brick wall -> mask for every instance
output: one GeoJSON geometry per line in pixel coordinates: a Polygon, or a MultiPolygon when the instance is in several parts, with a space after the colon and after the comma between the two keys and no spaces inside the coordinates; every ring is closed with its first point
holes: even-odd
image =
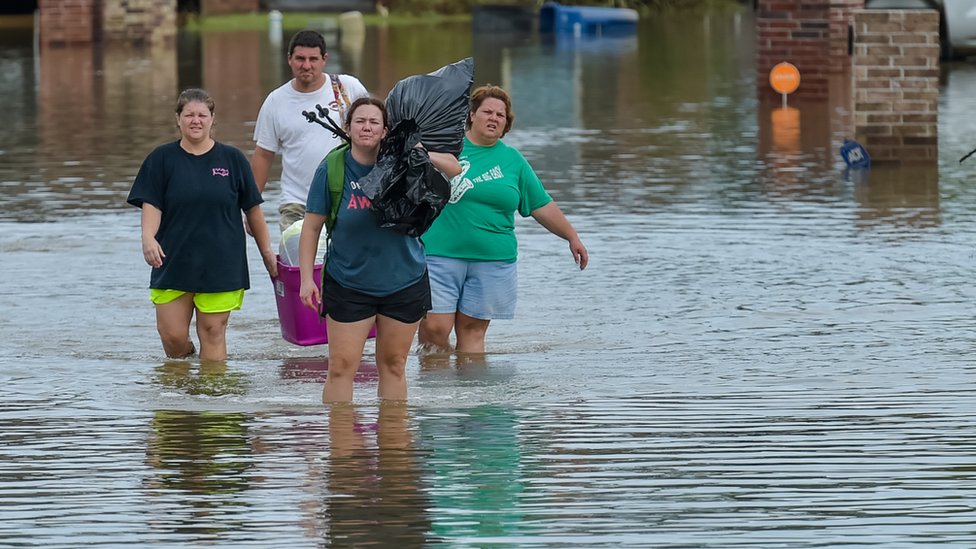
{"type": "Polygon", "coordinates": [[[95,43],[103,41],[120,41],[135,45],[152,44],[174,40],[176,35],[176,0],[38,0],[38,8],[40,15],[40,40],[48,46],[63,46],[95,43]]]}
{"type": "Polygon", "coordinates": [[[937,164],[937,126],[939,59],[939,13],[933,10],[857,10],[852,13],[854,34],[853,73],[855,138],[866,148],[875,163],[903,164],[937,164]]]}
{"type": "Polygon", "coordinates": [[[173,40],[176,35],[176,0],[99,0],[102,4],[102,35],[106,41],[121,41],[137,45],[153,44],[173,40]]]}
{"type": "Polygon", "coordinates": [[[96,13],[101,0],[38,0],[38,8],[40,15],[40,38],[46,44],[54,46],[62,46],[91,43],[97,39],[98,21],[96,13]]]}
{"type": "Polygon", "coordinates": [[[829,4],[829,38],[830,42],[829,49],[833,63],[833,67],[837,68],[839,60],[848,61],[850,55],[849,46],[850,28],[853,11],[864,9],[865,0],[832,0],[829,4]]]}
{"type": "Polygon", "coordinates": [[[759,99],[780,99],[768,84],[768,75],[773,66],[783,61],[791,62],[799,69],[801,76],[801,85],[794,95],[799,98],[824,100],[828,97],[830,75],[845,71],[849,67],[848,44],[848,22],[851,11],[864,7],[864,0],[759,0],[756,13],[757,55],[757,81],[760,92],[759,99]]]}
{"type": "Polygon", "coordinates": [[[260,9],[259,0],[200,0],[200,13],[204,16],[255,12],[260,9]]]}

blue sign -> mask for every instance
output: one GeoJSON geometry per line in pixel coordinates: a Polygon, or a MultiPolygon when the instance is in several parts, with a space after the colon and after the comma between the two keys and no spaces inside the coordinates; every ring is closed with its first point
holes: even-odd
{"type": "Polygon", "coordinates": [[[869,154],[863,146],[851,139],[845,139],[840,148],[840,153],[847,166],[853,168],[869,168],[871,162],[869,154]]]}

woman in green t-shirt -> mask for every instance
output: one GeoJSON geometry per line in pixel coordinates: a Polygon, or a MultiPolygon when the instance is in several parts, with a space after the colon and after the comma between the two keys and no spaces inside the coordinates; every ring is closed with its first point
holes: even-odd
{"type": "Polygon", "coordinates": [[[448,203],[423,237],[426,250],[432,297],[432,309],[420,324],[418,341],[427,349],[450,349],[450,335],[453,329],[456,337],[455,351],[469,353],[484,353],[485,334],[492,319],[510,319],[514,317],[517,291],[517,242],[514,231],[514,213],[532,217],[550,232],[568,241],[574,260],[581,270],[587,266],[588,254],[575,229],[545,190],[537,175],[519,151],[500,141],[511,128],[515,118],[509,94],[499,86],[485,85],[471,92],[463,150],[460,156],[462,174],[452,180],[452,192],[448,203]]]}

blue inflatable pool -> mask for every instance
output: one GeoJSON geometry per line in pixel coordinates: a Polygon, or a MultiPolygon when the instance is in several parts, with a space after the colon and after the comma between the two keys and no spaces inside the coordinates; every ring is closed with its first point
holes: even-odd
{"type": "Polygon", "coordinates": [[[546,2],[540,10],[540,33],[562,33],[567,32],[579,35],[588,34],[617,34],[635,32],[639,14],[633,9],[590,6],[564,6],[555,2],[546,2]]]}

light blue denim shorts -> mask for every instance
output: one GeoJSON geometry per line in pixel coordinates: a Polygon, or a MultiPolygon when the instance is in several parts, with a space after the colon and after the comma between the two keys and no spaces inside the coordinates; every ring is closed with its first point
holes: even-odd
{"type": "Polygon", "coordinates": [[[431,291],[432,313],[453,313],[457,311],[477,319],[485,320],[514,318],[516,309],[518,280],[517,278],[517,262],[483,261],[471,261],[428,255],[427,260],[431,291]]]}

